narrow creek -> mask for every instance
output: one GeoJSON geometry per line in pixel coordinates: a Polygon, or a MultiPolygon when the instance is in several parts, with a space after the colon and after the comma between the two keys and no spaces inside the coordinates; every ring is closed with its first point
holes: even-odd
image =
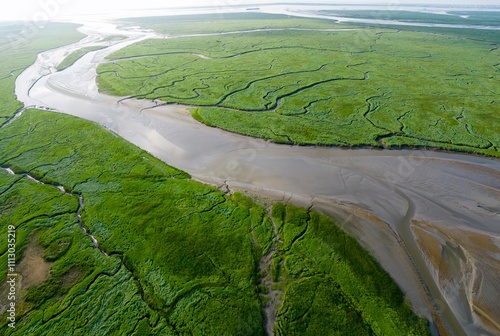
{"type": "Polygon", "coordinates": [[[19,176],[23,176],[36,183],[56,188],[64,194],[72,196],[77,198],[79,203],[76,212],[76,216],[78,224],[81,230],[92,242],[93,246],[106,256],[109,256],[105,251],[101,249],[97,240],[88,230],[84,227],[81,215],[81,211],[84,205],[83,195],[77,193],[69,192],[65,190],[64,186],[56,184],[48,184],[34,177],[27,173],[18,173],[14,172],[11,168],[0,167],[10,175],[19,176]]]}
{"type": "MultiPolygon", "coordinates": [[[[269,207],[267,214],[272,225],[273,231],[273,244],[267,253],[260,259],[259,268],[260,273],[264,274],[260,281],[260,285],[264,286],[267,291],[264,296],[267,301],[263,307],[265,318],[264,323],[264,327],[268,335],[275,335],[274,331],[276,319],[276,314],[282,302],[283,296],[283,291],[280,289],[273,288],[273,285],[279,284],[279,278],[273,278],[273,273],[277,272],[273,264],[273,259],[277,257],[279,253],[277,247],[280,240],[277,226],[272,218],[271,210],[269,207]]],[[[275,274],[274,277],[278,277],[275,274]]]]}
{"type": "Polygon", "coordinates": [[[446,301],[435,282],[427,265],[421,254],[411,230],[411,221],[415,216],[416,208],[414,202],[403,192],[399,189],[395,187],[395,191],[408,203],[408,209],[404,217],[398,222],[398,231],[403,241],[409,257],[415,267],[424,287],[428,294],[430,299],[437,309],[437,311],[442,317],[445,324],[450,332],[450,326],[452,326],[453,334],[458,335],[466,335],[466,332],[462,328],[448,304],[444,304],[446,301]]]}
{"type": "MultiPolygon", "coordinates": [[[[27,106],[41,106],[96,122],[156,156],[168,164],[188,172],[195,178],[203,182],[219,185],[226,183],[233,188],[247,190],[262,195],[279,198],[286,194],[299,199],[326,200],[333,208],[343,201],[366,210],[389,225],[404,241],[402,248],[414,263],[411,267],[420,277],[420,281],[413,280],[414,274],[394,266],[396,256],[378,249],[379,245],[394,243],[362,237],[369,248],[376,250],[375,257],[396,280],[420,314],[430,319],[430,308],[424,304],[421,292],[414,289],[424,286],[430,293],[453,334],[459,335],[478,330],[475,321],[456,320],[454,304],[442,296],[439,285],[435,280],[416,243],[410,227],[412,219],[438,220],[458,229],[462,227],[473,229],[487,236],[500,237],[500,229],[497,218],[488,209],[498,209],[497,198],[500,188],[496,187],[500,169],[500,161],[472,156],[425,151],[393,150],[347,150],[335,148],[304,147],[280,145],[227,132],[200,124],[191,117],[185,106],[175,105],[158,105],[149,101],[108,96],[99,93],[96,83],[96,67],[107,55],[131,44],[157,35],[147,32],[121,30],[111,24],[107,24],[107,33],[100,33],[99,27],[88,25],[81,28],[84,33],[105,37],[112,34],[126,35],[129,39],[111,44],[107,48],[87,54],[66,70],[57,73],[54,68],[70,50],[94,44],[100,39],[86,39],[75,44],[42,53],[33,66],[25,70],[16,80],[16,96],[27,106]],[[432,201],[445,198],[446,208],[432,201]],[[455,212],[451,217],[449,208],[455,212]],[[461,174],[449,174],[456,171],[461,174]]],[[[98,241],[82,227],[84,232],[98,249],[98,241]]],[[[79,195],[80,211],[84,200],[79,195]]]]}

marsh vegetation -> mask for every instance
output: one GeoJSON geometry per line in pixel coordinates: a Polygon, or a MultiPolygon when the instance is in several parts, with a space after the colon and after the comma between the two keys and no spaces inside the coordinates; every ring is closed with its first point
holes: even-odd
{"type": "Polygon", "coordinates": [[[72,65],[79,59],[90,52],[93,51],[99,50],[103,48],[105,48],[101,46],[97,46],[93,47],[89,47],[80,49],[73,52],[67,55],[67,57],[55,68],[59,71],[61,71],[72,65]]]}
{"type": "MultiPolygon", "coordinates": [[[[271,270],[275,283],[284,293],[283,304],[277,314],[277,327],[284,332],[315,334],[320,330],[337,330],[342,334],[362,330],[368,334],[372,332],[397,335],[402,330],[419,334],[425,333],[427,323],[413,314],[398,287],[380,267],[357,243],[338,228],[333,221],[308,210],[276,204],[270,217],[262,207],[240,194],[225,195],[215,188],[190,180],[188,175],[169,166],[91,123],[71,117],[37,110],[29,110],[2,131],[2,166],[11,168],[15,176],[1,170],[2,231],[10,223],[17,224],[19,263],[25,259],[24,252],[32,246],[42,246],[44,261],[53,263],[47,276],[42,282],[23,289],[19,324],[14,333],[3,324],[3,329],[8,335],[27,332],[64,334],[64,330],[79,331],[83,334],[133,334],[137,332],[156,334],[192,333],[199,334],[263,334],[262,296],[266,290],[259,286],[261,275],[257,265],[277,240],[276,259],[271,270]],[[78,225],[79,215],[83,226],[97,240],[98,249],[78,225]],[[274,236],[271,219],[277,224],[278,234],[274,236]],[[355,324],[341,322],[354,317],[355,324]],[[328,310],[322,308],[326,299],[329,303],[328,310]]],[[[7,257],[3,246],[2,259],[7,257]]]]}
{"type": "MultiPolygon", "coordinates": [[[[216,188],[193,181],[188,174],[170,166],[93,123],[58,113],[30,109],[13,119],[20,106],[13,94],[15,76],[32,62],[39,51],[74,41],[81,37],[68,25],[61,36],[61,27],[39,31],[39,36],[16,51],[16,58],[7,53],[0,54],[5,69],[14,69],[2,79],[7,104],[2,107],[3,122],[0,133],[0,235],[6,236],[8,225],[16,226],[16,258],[20,279],[16,330],[7,326],[5,306],[0,309],[0,333],[7,335],[46,334],[63,335],[102,335],[237,334],[264,335],[267,287],[260,284],[268,271],[275,289],[284,293],[276,312],[276,332],[306,334],[326,333],[427,334],[427,322],[413,313],[398,287],[371,257],[333,221],[312,211],[282,204],[272,205],[269,211],[248,197],[238,193],[225,194],[216,188]],[[259,267],[263,259],[268,261],[262,271],[259,267]],[[57,43],[52,37],[57,30],[57,43]]],[[[0,261],[5,266],[7,258],[7,244],[3,239],[0,243],[0,261]]],[[[0,270],[0,295],[6,292],[6,268],[0,270]]]]}
{"type": "MultiPolygon", "coordinates": [[[[98,83],[101,90],[108,94],[194,106],[193,116],[206,124],[238,133],[271,140],[280,143],[308,145],[331,145],[347,147],[378,147],[382,148],[425,147],[498,156],[499,136],[490,125],[498,122],[498,77],[498,44],[453,35],[375,28],[361,28],[340,31],[275,30],[215,36],[192,36],[158,40],[147,40],[123,49],[111,55],[108,62],[100,65],[98,83]]],[[[297,18],[289,22],[284,19],[275,21],[283,27],[296,27],[297,18]]],[[[151,25],[161,30],[159,22],[151,25]]],[[[307,18],[304,27],[312,22],[307,18]]]]}

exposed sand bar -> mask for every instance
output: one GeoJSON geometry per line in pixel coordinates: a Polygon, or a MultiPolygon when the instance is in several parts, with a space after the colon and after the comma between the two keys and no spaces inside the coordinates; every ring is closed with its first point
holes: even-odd
{"type": "Polygon", "coordinates": [[[208,127],[193,120],[186,107],[177,105],[157,106],[152,102],[129,99],[118,102],[121,98],[99,94],[95,81],[97,65],[110,53],[137,41],[158,35],[137,30],[123,31],[110,24],[94,23],[81,29],[90,36],[76,44],[42,53],[34,64],[19,76],[16,82],[16,94],[24,104],[46,107],[97,122],[173,166],[189,172],[194,178],[206,182],[246,190],[275,199],[307,205],[341,219],[342,226],[357,237],[374,255],[396,280],[419,313],[432,320],[436,304],[453,334],[494,334],[495,325],[487,321],[500,321],[500,294],[494,285],[500,278],[500,161],[472,156],[424,151],[350,150],[278,145],[208,127]],[[128,40],[102,43],[110,47],[88,54],[64,71],[55,73],[54,68],[70,51],[96,43],[103,37],[116,34],[129,36],[128,40]],[[476,259],[484,252],[491,257],[487,263],[476,259]],[[475,241],[460,238],[469,233],[475,234],[475,241]],[[481,241],[488,242],[487,251],[481,251],[481,241]],[[450,269],[442,267],[443,262],[455,266],[450,269]]]}

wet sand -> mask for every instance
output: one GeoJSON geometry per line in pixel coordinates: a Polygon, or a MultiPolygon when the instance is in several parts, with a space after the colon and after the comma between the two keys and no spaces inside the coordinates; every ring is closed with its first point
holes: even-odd
{"type": "Polygon", "coordinates": [[[110,24],[96,24],[81,29],[90,36],[77,44],[42,53],[34,65],[21,74],[16,81],[16,95],[27,105],[42,106],[97,122],[171,165],[188,172],[197,180],[266,196],[273,199],[308,206],[337,218],[343,227],[357,237],[399,284],[418,312],[429,319],[434,319],[438,328],[443,328],[435,310],[436,305],[453,334],[493,334],[500,331],[494,321],[500,321],[500,310],[496,304],[500,299],[500,293],[495,286],[500,280],[500,161],[472,156],[424,151],[352,150],[278,145],[208,127],[193,120],[186,106],[170,105],[155,107],[156,103],[130,99],[119,102],[120,98],[99,94],[95,81],[97,64],[113,51],[140,40],[156,36],[152,32],[120,31],[110,24]],[[106,42],[108,48],[90,53],[62,72],[54,73],[54,67],[69,51],[85,46],[111,34],[127,35],[130,39],[118,42],[106,42]],[[487,248],[478,242],[488,242],[487,248]],[[484,260],[485,252],[490,259],[484,260]]]}

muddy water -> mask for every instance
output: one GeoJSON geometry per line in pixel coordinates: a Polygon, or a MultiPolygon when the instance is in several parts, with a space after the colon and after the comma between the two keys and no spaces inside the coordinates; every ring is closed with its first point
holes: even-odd
{"type": "MultiPolygon", "coordinates": [[[[500,238],[500,161],[463,155],[418,151],[352,150],[278,145],[204,126],[192,119],[186,107],[177,105],[157,106],[152,102],[106,96],[99,93],[95,81],[97,64],[112,52],[140,40],[156,36],[152,32],[122,31],[109,24],[94,23],[82,29],[90,36],[77,44],[42,53],[34,65],[21,74],[16,81],[16,95],[25,104],[48,108],[94,121],[170,164],[188,172],[195,178],[202,181],[250,191],[276,199],[308,205],[329,213],[339,213],[347,208],[364,215],[350,215],[343,227],[356,235],[395,279],[419,312],[430,320],[434,304],[438,307],[450,330],[456,335],[481,333],[483,329],[474,317],[458,313],[460,307],[469,306],[469,302],[456,302],[444,294],[436,276],[415,242],[410,226],[414,219],[443,223],[458,230],[469,229],[489,237],[500,238]],[[108,48],[90,53],[62,72],[55,72],[54,67],[71,51],[97,42],[104,36],[113,34],[128,35],[129,39],[118,42],[105,42],[108,48]]],[[[445,257],[458,263],[450,253],[445,257]]],[[[493,292],[487,294],[495,296],[500,294],[493,292]]]]}

